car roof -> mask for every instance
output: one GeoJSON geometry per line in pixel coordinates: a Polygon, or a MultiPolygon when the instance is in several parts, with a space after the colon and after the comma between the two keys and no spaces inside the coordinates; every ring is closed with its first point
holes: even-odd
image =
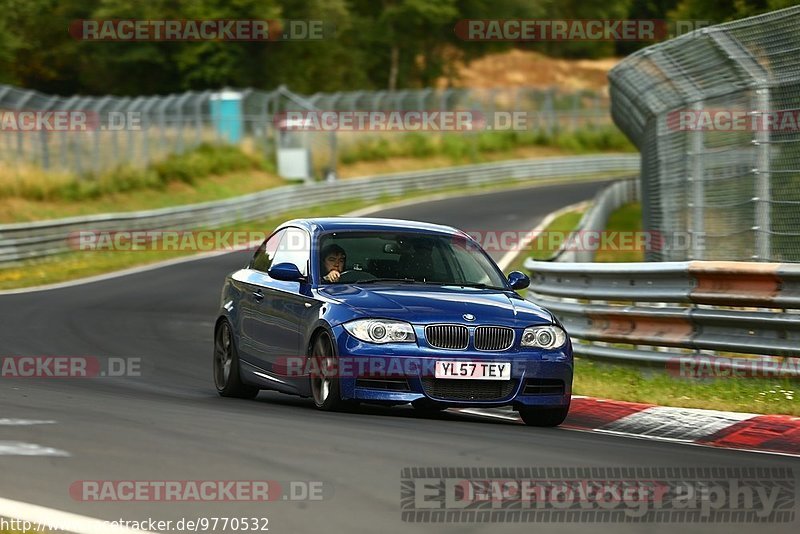
{"type": "Polygon", "coordinates": [[[382,218],[339,217],[295,219],[283,223],[280,227],[291,226],[297,226],[305,229],[313,234],[317,233],[335,231],[386,231],[390,232],[397,231],[410,231],[440,234],[449,236],[458,235],[468,237],[466,233],[453,227],[423,222],[398,219],[382,218]]]}

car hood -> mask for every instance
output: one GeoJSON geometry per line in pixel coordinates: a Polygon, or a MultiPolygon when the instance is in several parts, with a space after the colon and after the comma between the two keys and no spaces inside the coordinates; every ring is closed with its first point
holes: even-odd
{"type": "Polygon", "coordinates": [[[417,324],[429,324],[433,323],[496,324],[519,327],[535,324],[548,324],[552,322],[552,315],[544,309],[511,292],[450,286],[380,286],[334,285],[319,290],[321,294],[348,306],[361,315],[385,318],[394,318],[417,324]],[[465,321],[464,314],[475,315],[474,321],[465,321]]]}

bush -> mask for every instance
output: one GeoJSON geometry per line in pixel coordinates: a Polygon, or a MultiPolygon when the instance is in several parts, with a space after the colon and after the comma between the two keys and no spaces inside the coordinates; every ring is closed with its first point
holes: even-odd
{"type": "Polygon", "coordinates": [[[247,154],[237,147],[228,145],[218,146],[204,144],[182,154],[173,154],[147,168],[137,168],[125,165],[100,175],[88,173],[80,177],[64,173],[49,173],[35,168],[25,169],[13,175],[0,175],[0,197],[16,196],[38,201],[57,199],[75,201],[94,198],[107,194],[144,189],[160,189],[172,182],[196,183],[196,178],[251,169],[264,169],[270,166],[257,158],[247,154]]]}
{"type": "Polygon", "coordinates": [[[401,155],[416,157],[429,157],[433,155],[437,152],[437,148],[432,139],[431,134],[415,133],[410,133],[402,137],[401,155]]]}

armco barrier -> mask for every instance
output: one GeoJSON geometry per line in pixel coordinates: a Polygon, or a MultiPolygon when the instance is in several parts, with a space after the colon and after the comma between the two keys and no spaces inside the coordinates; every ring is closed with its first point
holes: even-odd
{"type": "Polygon", "coordinates": [[[378,199],[383,196],[456,187],[481,185],[504,180],[530,180],[560,177],[583,176],[605,173],[629,173],[638,171],[640,162],[638,154],[597,155],[510,161],[404,173],[398,173],[338,181],[286,186],[225,200],[154,210],[86,216],[38,222],[0,225],[0,264],[45,256],[67,251],[69,234],[83,230],[151,230],[168,229],[175,230],[222,225],[277,215],[293,210],[350,199],[378,199]]]}
{"type": "Polygon", "coordinates": [[[524,265],[532,277],[527,299],[547,307],[561,320],[573,340],[575,354],[585,357],[642,363],[664,364],[677,358],[708,351],[740,358],[739,365],[749,364],[746,355],[771,361],[775,358],[800,358],[800,265],[795,264],[699,261],[650,263],[559,263],[528,260],[524,265]]]}

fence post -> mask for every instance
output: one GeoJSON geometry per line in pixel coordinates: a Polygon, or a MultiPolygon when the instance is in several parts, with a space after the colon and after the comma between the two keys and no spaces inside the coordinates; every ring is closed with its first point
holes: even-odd
{"type": "Polygon", "coordinates": [[[764,114],[770,113],[770,92],[764,80],[759,80],[755,94],[755,110],[751,116],[755,118],[760,115],[753,142],[757,151],[757,164],[754,170],[756,186],[755,197],[755,261],[771,261],[771,209],[770,164],[771,160],[770,153],[770,132],[764,126],[764,114]]]}
{"type": "MultiPolygon", "coordinates": [[[[693,260],[702,260],[705,254],[701,245],[704,241],[704,170],[704,133],[702,129],[689,132],[691,148],[687,160],[690,166],[688,180],[691,188],[690,192],[691,198],[689,205],[692,213],[692,224],[688,227],[691,239],[691,251],[693,260]]],[[[703,108],[703,101],[696,101],[691,108],[698,114],[703,108]]]]}

